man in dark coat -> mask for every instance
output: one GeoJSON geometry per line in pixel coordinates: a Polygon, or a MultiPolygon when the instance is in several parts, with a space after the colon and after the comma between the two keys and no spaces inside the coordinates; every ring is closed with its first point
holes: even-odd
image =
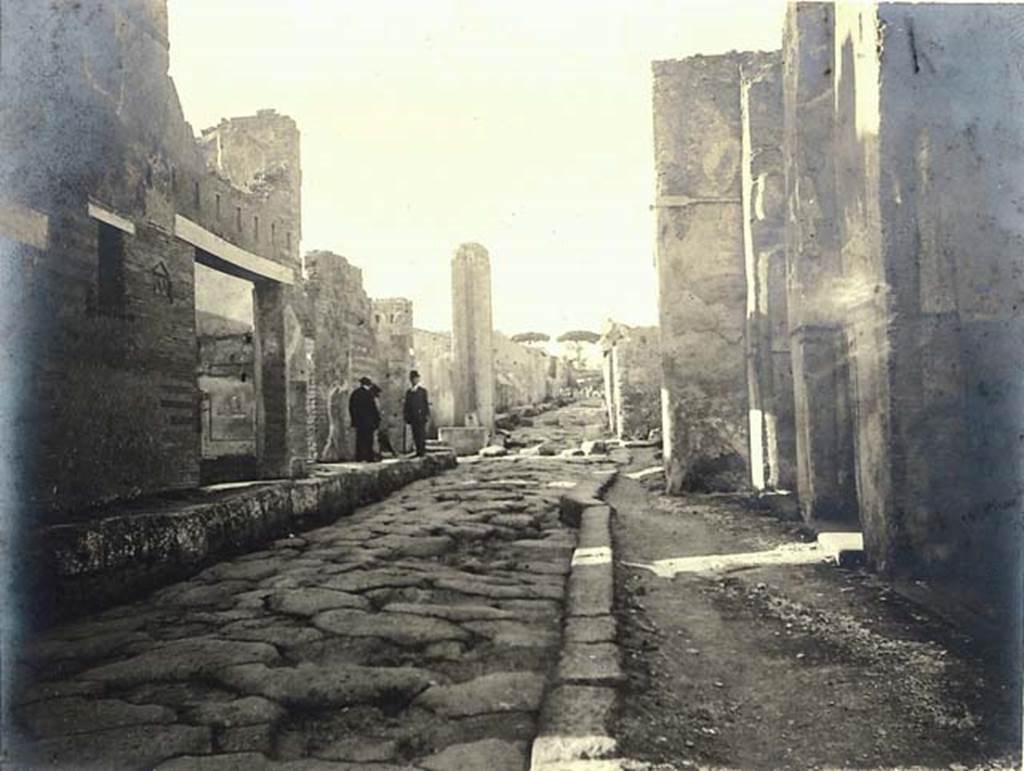
{"type": "Polygon", "coordinates": [[[406,392],[404,404],[404,421],[410,425],[416,449],[416,457],[426,456],[426,428],[430,413],[428,395],[427,391],[420,383],[420,374],[415,370],[410,373],[410,387],[406,392]]]}
{"type": "Polygon", "coordinates": [[[371,462],[375,461],[374,452],[374,437],[380,422],[380,414],[371,390],[373,384],[371,379],[363,376],[360,380],[360,387],[354,390],[349,401],[349,412],[352,425],[356,433],[356,460],[362,462],[371,462]]]}

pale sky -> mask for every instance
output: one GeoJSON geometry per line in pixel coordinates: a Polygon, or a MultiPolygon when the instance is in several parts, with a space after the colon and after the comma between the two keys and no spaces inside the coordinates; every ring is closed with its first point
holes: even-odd
{"type": "Polygon", "coordinates": [[[458,243],[478,240],[491,254],[495,327],[505,332],[542,331],[554,336],[574,327],[598,330],[606,317],[633,324],[656,324],[656,279],[654,271],[653,167],[650,61],[747,49],[771,50],[780,47],[783,0],[505,0],[490,2],[447,0],[170,0],[171,69],[188,119],[196,131],[229,117],[271,107],[296,119],[302,134],[303,250],[330,249],[361,267],[370,296],[404,296],[413,299],[415,326],[442,330],[451,326],[450,259],[458,243]]]}

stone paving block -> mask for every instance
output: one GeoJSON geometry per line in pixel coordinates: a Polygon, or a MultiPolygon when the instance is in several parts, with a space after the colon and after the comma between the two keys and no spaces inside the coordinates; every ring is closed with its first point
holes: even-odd
{"type": "Polygon", "coordinates": [[[519,742],[514,743],[496,739],[486,739],[474,742],[452,745],[437,753],[417,762],[417,766],[430,771],[467,771],[471,769],[480,769],[480,771],[522,771],[526,762],[526,744],[519,742]]]}
{"type": "Polygon", "coordinates": [[[613,606],[613,568],[611,562],[603,564],[589,565],[575,565],[570,575],[567,604],[567,616],[604,616],[611,613],[613,606]]]}
{"type": "Polygon", "coordinates": [[[225,667],[253,662],[272,662],[280,659],[276,648],[266,643],[229,641],[212,638],[193,638],[173,641],[131,658],[91,669],[79,675],[80,679],[101,680],[122,685],[165,680],[187,680],[208,675],[225,667]]]}
{"type": "Polygon", "coordinates": [[[398,754],[398,742],[393,740],[383,740],[375,738],[359,737],[345,737],[334,742],[317,752],[317,757],[327,760],[344,761],[358,763],[379,763],[393,760],[398,754]]]}
{"type": "Polygon", "coordinates": [[[365,598],[339,590],[317,587],[306,587],[299,589],[284,589],[271,593],[267,599],[267,604],[270,609],[284,614],[310,617],[327,610],[342,608],[368,609],[370,604],[365,598]]]}
{"type": "Polygon", "coordinates": [[[154,725],[150,724],[109,729],[78,735],[46,739],[32,745],[30,756],[15,759],[15,767],[66,771],[70,769],[92,769],[151,768],[167,757],[186,754],[204,754],[212,751],[210,728],[175,724],[167,725],[154,725]]]}
{"type": "Polygon", "coordinates": [[[230,667],[217,673],[216,678],[231,690],[261,696],[289,707],[317,707],[340,706],[411,699],[438,683],[443,682],[444,678],[429,671],[410,667],[371,667],[348,664],[318,664],[303,662],[296,666],[270,668],[262,664],[254,664],[230,667]]]}
{"type": "Polygon", "coordinates": [[[481,676],[469,681],[452,685],[440,685],[431,687],[416,700],[417,705],[447,717],[461,717],[500,712],[533,712],[539,709],[546,679],[536,672],[499,672],[481,676]]]}
{"type": "Polygon", "coordinates": [[[138,705],[115,699],[87,699],[79,697],[69,697],[34,703],[18,711],[17,715],[34,736],[49,737],[91,732],[118,727],[145,724],[173,723],[176,718],[174,712],[166,707],[155,705],[138,705]]]}
{"type": "Polygon", "coordinates": [[[221,729],[215,740],[218,751],[225,752],[251,752],[270,753],[273,745],[273,730],[271,724],[258,724],[237,726],[221,729]]]}
{"type": "Polygon", "coordinates": [[[469,633],[453,623],[434,617],[365,612],[348,610],[333,610],[319,614],[313,618],[313,624],[324,631],[347,637],[378,637],[405,646],[421,646],[443,641],[470,639],[469,633]]]}
{"type": "Polygon", "coordinates": [[[558,668],[558,677],[561,682],[614,684],[622,681],[624,676],[620,668],[618,646],[612,643],[590,643],[568,642],[563,649],[558,668]]]}
{"type": "Polygon", "coordinates": [[[275,722],[287,714],[280,706],[273,702],[257,696],[251,696],[229,701],[216,701],[200,703],[189,709],[186,714],[190,722],[206,724],[221,727],[241,726],[275,722]]]}

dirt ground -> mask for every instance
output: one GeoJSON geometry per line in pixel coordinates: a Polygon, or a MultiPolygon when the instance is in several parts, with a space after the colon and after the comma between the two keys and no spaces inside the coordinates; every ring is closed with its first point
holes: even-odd
{"type": "MultiPolygon", "coordinates": [[[[802,540],[797,525],[780,521],[742,496],[664,496],[622,476],[608,495],[616,511],[617,603],[628,678],[617,733],[623,755],[672,768],[812,769],[824,768],[1019,768],[1020,691],[1018,678],[978,643],[891,591],[882,580],[863,570],[845,570],[828,564],[774,565],[661,577],[638,565],[675,557],[759,551],[802,540]]],[[[652,459],[634,458],[633,468],[651,464],[652,459]]]]}

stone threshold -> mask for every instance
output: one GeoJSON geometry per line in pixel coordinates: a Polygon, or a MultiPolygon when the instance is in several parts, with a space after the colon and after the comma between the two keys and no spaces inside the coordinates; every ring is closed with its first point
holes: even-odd
{"type": "Polygon", "coordinates": [[[30,625],[45,626],[140,597],[154,589],[189,576],[218,559],[244,553],[282,536],[330,523],[364,505],[375,502],[414,481],[436,475],[456,466],[455,454],[448,450],[437,450],[422,458],[406,458],[370,464],[319,464],[312,467],[310,477],[215,486],[178,500],[154,499],[151,511],[140,501],[85,520],[41,527],[32,536],[33,575],[22,575],[23,592],[33,597],[30,625]]]}

